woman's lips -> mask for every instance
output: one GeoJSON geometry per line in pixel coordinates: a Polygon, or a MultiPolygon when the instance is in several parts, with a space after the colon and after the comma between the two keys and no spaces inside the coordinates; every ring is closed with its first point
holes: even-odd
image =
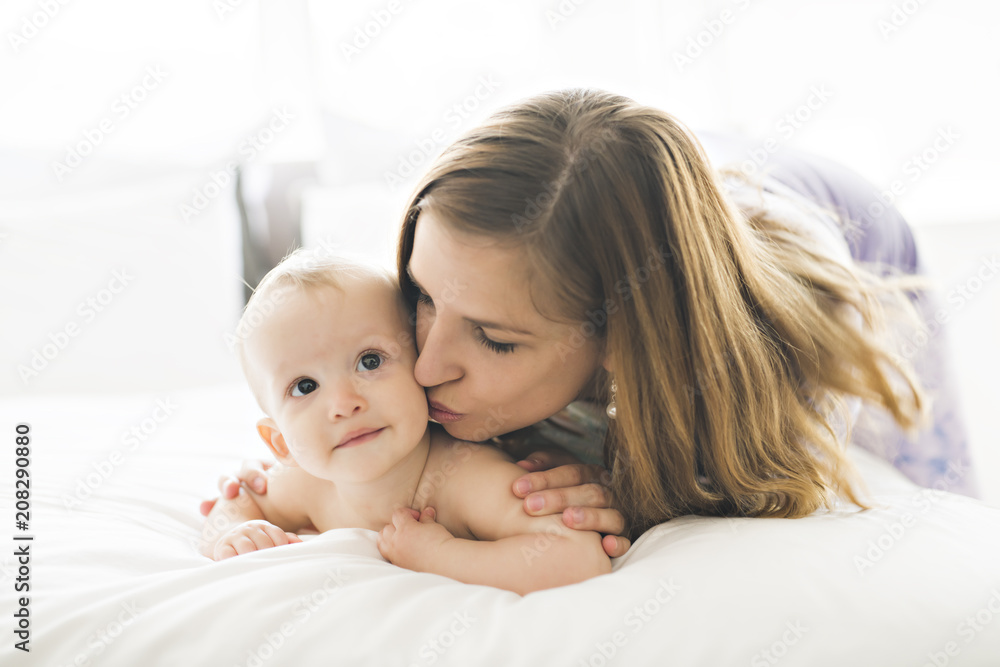
{"type": "Polygon", "coordinates": [[[449,423],[457,421],[463,418],[465,414],[456,413],[451,411],[444,405],[435,401],[428,401],[430,418],[439,423],[449,423]]]}
{"type": "Polygon", "coordinates": [[[362,444],[371,440],[379,435],[385,427],[377,429],[364,429],[348,433],[344,440],[336,448],[350,447],[362,444]]]}

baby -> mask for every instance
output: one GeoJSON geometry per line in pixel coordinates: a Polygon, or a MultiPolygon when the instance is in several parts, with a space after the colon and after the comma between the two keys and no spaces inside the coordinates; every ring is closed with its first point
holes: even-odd
{"type": "Polygon", "coordinates": [[[378,547],[384,558],[401,567],[523,593],[574,583],[611,570],[597,533],[566,528],[559,514],[535,518],[525,514],[510,485],[525,472],[497,448],[451,438],[439,425],[429,423],[426,395],[413,376],[416,353],[408,310],[394,279],[383,270],[301,249],[288,256],[263,279],[247,305],[239,327],[238,354],[250,388],[266,416],[256,424],[260,436],[279,462],[271,472],[266,496],[244,487],[236,499],[219,501],[205,521],[202,552],[216,560],[298,541],[297,531],[357,527],[379,531],[378,547]]]}

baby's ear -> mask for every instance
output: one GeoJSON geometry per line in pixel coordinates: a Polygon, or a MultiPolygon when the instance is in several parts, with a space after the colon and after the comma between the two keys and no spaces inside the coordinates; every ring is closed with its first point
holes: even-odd
{"type": "Polygon", "coordinates": [[[283,437],[275,422],[270,418],[262,418],[257,423],[257,431],[261,438],[273,454],[277,460],[281,461],[284,465],[294,466],[295,462],[291,455],[283,437]]]}

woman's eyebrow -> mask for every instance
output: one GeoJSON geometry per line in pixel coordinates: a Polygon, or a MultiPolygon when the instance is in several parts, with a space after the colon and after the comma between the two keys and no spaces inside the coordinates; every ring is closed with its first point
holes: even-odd
{"type": "MultiPolygon", "coordinates": [[[[476,320],[466,317],[462,317],[468,322],[476,326],[509,333],[526,336],[535,336],[532,332],[493,322],[487,321],[476,320]]],[[[412,274],[411,268],[408,264],[406,268],[406,273],[411,282],[422,292],[426,292],[412,274]]]]}

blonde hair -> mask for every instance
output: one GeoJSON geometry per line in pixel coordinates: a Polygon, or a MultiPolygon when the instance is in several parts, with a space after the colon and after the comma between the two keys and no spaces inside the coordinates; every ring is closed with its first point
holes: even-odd
{"type": "Polygon", "coordinates": [[[263,277],[252,293],[237,324],[234,340],[234,347],[242,369],[254,396],[262,410],[267,411],[251,372],[246,355],[245,343],[250,334],[278,307],[283,299],[283,288],[306,290],[324,286],[342,290],[353,280],[373,280],[381,282],[398,294],[398,285],[391,271],[360,258],[342,253],[335,253],[324,247],[313,248],[298,248],[288,254],[263,277]]]}
{"type": "MultiPolygon", "coordinates": [[[[617,419],[611,421],[604,449],[616,508],[624,514],[632,537],[657,523],[685,514],[800,518],[833,503],[839,494],[864,508],[831,418],[844,412],[843,396],[855,395],[884,407],[903,428],[912,429],[923,419],[927,403],[911,368],[889,351],[883,304],[908,305],[901,285],[831,259],[801,228],[759,213],[744,217],[724,193],[697,140],[669,114],[602,91],[575,89],[542,94],[501,110],[446,149],[417,186],[406,212],[399,242],[398,277],[411,304],[417,293],[406,275],[417,219],[427,209],[454,228],[521,247],[533,278],[532,302],[552,318],[581,323],[580,331],[599,338],[617,386],[617,419]],[[868,330],[860,332],[844,313],[849,305],[859,312],[868,330]]],[[[601,370],[599,379],[608,400],[611,379],[601,370]]]]}

